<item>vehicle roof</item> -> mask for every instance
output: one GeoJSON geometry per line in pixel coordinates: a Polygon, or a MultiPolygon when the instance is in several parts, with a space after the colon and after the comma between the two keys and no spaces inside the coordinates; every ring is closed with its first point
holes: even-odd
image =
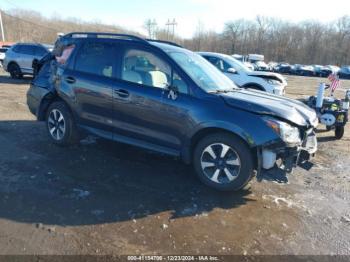
{"type": "Polygon", "coordinates": [[[13,46],[18,45],[24,45],[37,46],[41,46],[47,49],[49,48],[53,48],[53,45],[40,43],[36,43],[24,42],[19,42],[17,43],[13,46]]]}
{"type": "Polygon", "coordinates": [[[55,46],[59,43],[65,45],[73,44],[82,41],[90,41],[95,39],[104,40],[109,40],[115,42],[121,42],[126,43],[128,42],[155,46],[167,52],[170,51],[182,51],[187,50],[175,43],[167,41],[152,39],[146,39],[138,36],[125,34],[119,34],[99,32],[73,32],[65,35],[57,39],[55,46]]]}

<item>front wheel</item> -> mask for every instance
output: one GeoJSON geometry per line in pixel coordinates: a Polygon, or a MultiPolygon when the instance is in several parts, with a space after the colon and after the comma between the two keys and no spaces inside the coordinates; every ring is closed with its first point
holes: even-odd
{"type": "Polygon", "coordinates": [[[215,189],[223,191],[236,191],[244,187],[249,181],[253,175],[253,160],[251,152],[249,148],[245,143],[235,136],[225,133],[215,133],[217,134],[210,135],[202,139],[197,145],[194,151],[193,160],[195,170],[200,180],[205,184],[215,189]]]}
{"type": "Polygon", "coordinates": [[[76,144],[79,140],[79,134],[77,129],[72,115],[68,108],[64,102],[58,101],[59,102],[54,102],[49,106],[46,117],[46,124],[49,137],[54,144],[65,146],[76,144]]]}
{"type": "Polygon", "coordinates": [[[335,136],[337,140],[338,138],[338,140],[342,138],[344,134],[344,126],[337,126],[335,129],[335,136]]]}

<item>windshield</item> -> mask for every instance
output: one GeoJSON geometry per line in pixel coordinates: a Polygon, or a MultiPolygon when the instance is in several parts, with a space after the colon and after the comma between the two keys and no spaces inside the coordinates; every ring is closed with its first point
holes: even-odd
{"type": "Polygon", "coordinates": [[[169,51],[167,52],[178,64],[191,78],[198,86],[207,92],[211,92],[227,90],[227,91],[232,90],[238,88],[232,81],[219,71],[216,67],[211,64],[201,56],[191,52],[169,51]]]}

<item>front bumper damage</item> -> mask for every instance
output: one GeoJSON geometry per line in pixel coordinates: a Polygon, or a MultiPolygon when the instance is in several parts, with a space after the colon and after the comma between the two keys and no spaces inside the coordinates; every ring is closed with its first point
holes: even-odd
{"type": "Polygon", "coordinates": [[[277,162],[279,162],[279,168],[282,168],[285,172],[290,173],[300,162],[304,162],[310,160],[315,154],[317,150],[317,140],[316,135],[313,128],[311,128],[305,132],[303,140],[300,144],[291,146],[286,144],[281,141],[275,142],[267,145],[261,146],[258,150],[258,173],[260,173],[261,169],[267,170],[272,168],[276,166],[277,162]]]}

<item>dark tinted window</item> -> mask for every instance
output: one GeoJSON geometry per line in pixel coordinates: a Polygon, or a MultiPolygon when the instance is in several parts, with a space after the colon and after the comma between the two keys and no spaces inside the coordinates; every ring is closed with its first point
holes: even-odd
{"type": "Polygon", "coordinates": [[[20,53],[28,55],[34,55],[35,50],[35,46],[29,45],[21,45],[20,49],[20,53]]]}
{"type": "Polygon", "coordinates": [[[218,59],[219,58],[214,57],[204,56],[208,61],[215,65],[217,63],[218,59]]]}
{"type": "Polygon", "coordinates": [[[13,45],[12,51],[17,52],[19,52],[21,47],[20,45],[15,45],[14,47],[13,45]]]}
{"type": "Polygon", "coordinates": [[[47,53],[49,52],[44,48],[39,46],[37,47],[35,47],[35,55],[39,56],[43,56],[47,53]]]}
{"type": "Polygon", "coordinates": [[[229,67],[230,69],[230,65],[223,60],[219,58],[215,57],[204,57],[215,66],[221,71],[226,72],[229,67]]]}
{"type": "Polygon", "coordinates": [[[107,43],[85,43],[80,49],[76,57],[75,64],[75,70],[88,73],[109,77],[113,77],[113,70],[114,56],[113,49],[114,45],[107,43]]]}

